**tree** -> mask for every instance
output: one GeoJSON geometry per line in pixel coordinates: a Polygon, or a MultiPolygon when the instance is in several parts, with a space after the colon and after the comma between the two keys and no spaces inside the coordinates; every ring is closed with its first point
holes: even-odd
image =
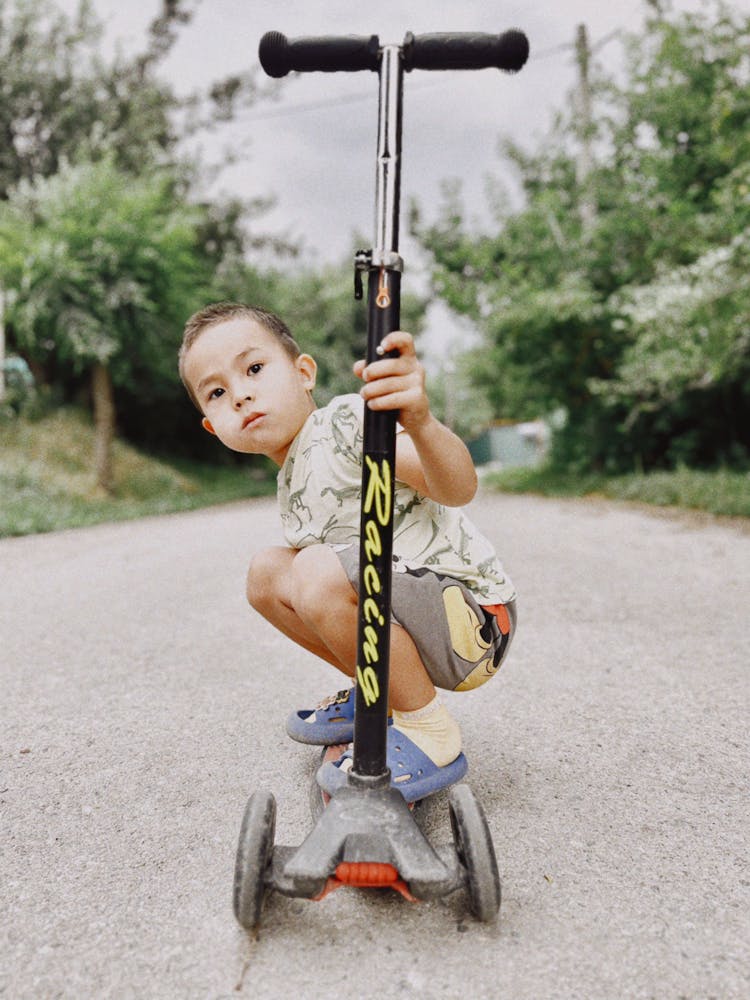
{"type": "Polygon", "coordinates": [[[184,317],[207,298],[211,274],[197,240],[202,213],[177,197],[174,178],[169,171],[157,171],[135,178],[119,169],[110,159],[73,166],[63,164],[58,175],[20,184],[0,207],[0,281],[7,290],[7,316],[18,344],[33,359],[43,362],[50,358],[90,377],[96,428],[96,475],[98,487],[106,493],[112,489],[111,446],[115,422],[114,386],[128,386],[149,371],[153,380],[174,380],[174,360],[184,317]]]}
{"type": "Polygon", "coordinates": [[[746,333],[750,309],[746,272],[750,207],[748,200],[750,136],[750,19],[719,3],[703,12],[670,20],[657,13],[642,38],[628,40],[630,80],[616,104],[611,141],[616,155],[598,172],[612,208],[599,234],[600,249],[618,240],[630,264],[627,282],[613,283],[609,303],[624,346],[616,367],[605,381],[593,378],[588,389],[606,408],[601,419],[614,427],[621,443],[617,451],[647,465],[744,463],[750,454],[750,347],[746,333]]]}
{"type": "Polygon", "coordinates": [[[103,155],[114,156],[121,167],[139,172],[145,160],[151,163],[158,150],[172,149],[177,137],[169,115],[177,103],[172,92],[152,71],[158,46],[150,45],[151,58],[128,61],[118,56],[110,65],[103,62],[96,52],[102,31],[88,4],[82,2],[75,20],[62,13],[46,0],[0,0],[0,76],[3,82],[3,100],[0,104],[0,200],[20,180],[55,174],[62,160],[103,155]]]}
{"type": "Polygon", "coordinates": [[[137,174],[146,166],[175,161],[178,143],[187,134],[230,120],[241,104],[251,104],[263,94],[274,92],[273,87],[261,92],[252,73],[214,81],[206,92],[179,99],[157,71],[178,37],[180,27],[188,23],[193,15],[183,0],[162,0],[161,9],[148,28],[144,51],[131,56],[119,53],[107,61],[98,52],[103,29],[88,0],[81,0],[75,19],[60,12],[50,0],[0,0],[0,76],[4,93],[0,109],[0,201],[18,181],[56,173],[62,160],[113,158],[119,167],[137,174]]]}
{"type": "Polygon", "coordinates": [[[724,245],[710,249],[690,265],[671,269],[647,285],[625,290],[619,298],[623,326],[628,325],[633,339],[623,353],[615,378],[591,381],[590,390],[616,411],[626,410],[624,430],[640,436],[644,422],[658,428],[668,418],[669,442],[664,445],[672,462],[688,461],[712,464],[718,458],[730,463],[743,463],[748,456],[750,412],[750,316],[750,226],[724,245]],[[680,416],[685,428],[675,428],[680,416]]]}
{"type": "Polygon", "coordinates": [[[529,154],[506,142],[505,152],[520,173],[526,200],[520,212],[499,204],[496,235],[477,237],[467,231],[456,197],[448,199],[436,224],[416,228],[433,257],[435,286],[455,310],[470,315],[484,333],[488,348],[475,376],[487,389],[498,416],[528,417],[563,407],[569,419],[553,440],[554,456],[564,464],[619,470],[638,462],[650,467],[678,462],[742,461],[750,453],[748,351],[746,336],[747,296],[743,279],[746,231],[750,223],[750,64],[750,19],[718,3],[711,11],[668,18],[657,7],[642,33],[627,40],[626,81],[618,86],[592,71],[590,83],[594,106],[591,141],[595,157],[583,185],[576,173],[580,132],[574,115],[564,111],[539,150],[529,154]],[[582,204],[591,198],[594,212],[584,232],[581,224],[582,204]]]}
{"type": "MultiPolygon", "coordinates": [[[[164,0],[147,32],[141,52],[104,59],[97,50],[102,30],[87,0],[81,0],[77,15],[70,19],[46,0],[0,0],[0,78],[3,82],[3,100],[0,104],[0,202],[9,198],[20,181],[35,185],[40,178],[65,174],[77,163],[84,169],[102,160],[122,174],[131,174],[137,187],[140,177],[170,176],[174,203],[192,201],[204,168],[184,155],[183,139],[199,130],[230,121],[237,110],[262,96],[252,72],[213,82],[207,90],[179,100],[157,72],[183,26],[191,19],[190,5],[182,0],[164,0]]],[[[182,394],[169,350],[158,366],[146,351],[133,355],[133,370],[127,378],[113,380],[121,426],[134,440],[160,450],[200,448],[200,436],[191,433],[190,413],[182,407],[182,394]]],[[[267,204],[212,200],[196,213],[198,247],[208,272],[215,272],[219,283],[229,271],[247,269],[246,250],[264,242],[254,223],[267,204]]],[[[65,350],[49,350],[28,356],[41,380],[53,383],[56,395],[69,400],[79,391],[79,377],[65,350]]],[[[170,336],[174,337],[191,307],[186,300],[170,336]]],[[[23,351],[10,324],[8,331],[10,348],[23,351]]],[[[105,400],[106,387],[96,397],[105,400]]]]}
{"type": "Polygon", "coordinates": [[[438,222],[428,227],[415,220],[418,235],[433,257],[433,288],[456,313],[469,316],[484,335],[485,345],[474,352],[469,364],[474,382],[492,405],[496,419],[529,420],[563,407],[576,427],[591,422],[591,395],[586,387],[589,377],[606,377],[620,348],[620,335],[614,337],[605,301],[588,271],[577,197],[576,160],[563,143],[551,143],[534,159],[508,143],[505,150],[521,173],[528,202],[523,212],[514,213],[499,205],[497,235],[476,237],[467,232],[457,191],[446,189],[446,203],[438,222]]]}

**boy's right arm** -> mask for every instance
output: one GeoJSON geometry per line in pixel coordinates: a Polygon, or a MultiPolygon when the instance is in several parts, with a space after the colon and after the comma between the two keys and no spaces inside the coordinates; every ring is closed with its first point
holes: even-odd
{"type": "Polygon", "coordinates": [[[477,478],[472,459],[464,443],[444,425],[433,417],[416,438],[407,432],[397,435],[396,450],[396,478],[438,503],[455,507],[467,505],[473,498],[477,488],[477,478]]]}

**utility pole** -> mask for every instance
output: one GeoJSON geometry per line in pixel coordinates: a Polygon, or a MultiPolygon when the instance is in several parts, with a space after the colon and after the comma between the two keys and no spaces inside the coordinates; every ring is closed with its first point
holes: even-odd
{"type": "Polygon", "coordinates": [[[4,292],[0,287],[0,403],[1,405],[5,397],[5,325],[4,292]]]}
{"type": "Polygon", "coordinates": [[[577,129],[579,141],[579,151],[576,166],[576,177],[580,194],[580,217],[584,237],[589,235],[595,221],[596,209],[589,181],[593,163],[592,148],[593,127],[591,94],[589,76],[589,70],[591,53],[585,24],[578,24],[575,47],[578,70],[577,107],[578,114],[577,129]]]}

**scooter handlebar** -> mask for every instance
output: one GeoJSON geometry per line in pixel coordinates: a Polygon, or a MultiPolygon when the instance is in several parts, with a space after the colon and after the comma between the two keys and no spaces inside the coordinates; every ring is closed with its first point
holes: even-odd
{"type": "MultiPolygon", "coordinates": [[[[514,73],[523,67],[529,55],[529,44],[524,32],[513,29],[498,35],[482,33],[435,33],[416,36],[410,32],[406,34],[402,48],[404,68],[429,70],[497,68],[514,73]]],[[[292,71],[303,72],[320,71],[324,72],[378,70],[380,45],[378,36],[336,36],[289,39],[281,32],[271,31],[262,36],[259,48],[259,58],[264,71],[271,77],[282,78],[292,71]]]]}
{"type": "Polygon", "coordinates": [[[280,78],[286,76],[290,71],[307,72],[316,71],[331,72],[340,71],[379,70],[379,38],[375,35],[365,36],[314,37],[290,39],[278,31],[270,31],[262,37],[259,47],[259,58],[264,71],[271,77],[280,78]]]}
{"type": "Polygon", "coordinates": [[[403,47],[404,68],[408,71],[413,69],[436,70],[458,70],[496,68],[510,72],[518,72],[528,60],[529,45],[526,35],[519,30],[513,29],[497,35],[470,32],[454,33],[434,33],[415,36],[410,32],[405,37],[403,47]]]}

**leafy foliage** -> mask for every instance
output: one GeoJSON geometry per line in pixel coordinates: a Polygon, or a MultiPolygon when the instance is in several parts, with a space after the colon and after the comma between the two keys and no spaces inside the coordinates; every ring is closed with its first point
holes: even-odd
{"type": "Polygon", "coordinates": [[[82,0],[74,19],[59,11],[50,0],[0,0],[0,76],[4,98],[0,103],[0,129],[4,140],[0,149],[0,200],[19,180],[54,174],[62,162],[112,157],[119,168],[134,174],[176,160],[175,150],[183,137],[230,120],[238,109],[252,104],[260,97],[275,93],[275,86],[261,90],[252,72],[212,82],[206,92],[179,99],[157,71],[179,36],[179,29],[193,17],[184,0],[163,0],[160,11],[149,26],[144,50],[130,57],[119,52],[106,61],[98,51],[103,29],[88,0],[82,0]]]}
{"type": "Polygon", "coordinates": [[[112,155],[120,167],[137,173],[146,161],[151,163],[176,143],[176,134],[169,115],[177,103],[169,88],[152,73],[153,59],[128,62],[119,56],[109,65],[96,54],[102,30],[87,4],[82,3],[74,20],[57,10],[48,0],[0,0],[0,72],[3,82],[3,99],[0,103],[0,128],[5,139],[0,150],[0,198],[4,198],[17,181],[55,174],[63,160],[112,155]]]}
{"type": "Polygon", "coordinates": [[[184,321],[193,309],[218,295],[215,290],[232,270],[247,272],[246,250],[265,244],[253,225],[264,204],[215,200],[197,207],[193,193],[201,176],[200,164],[182,157],[180,140],[199,129],[231,119],[236,109],[261,95],[252,74],[215,82],[207,91],[179,101],[157,71],[191,13],[184,0],[165,0],[149,28],[143,51],[130,57],[119,53],[106,61],[98,51],[102,29],[86,0],[81,0],[77,16],[69,19],[47,0],[0,0],[0,76],[3,82],[0,122],[5,140],[0,151],[0,201],[2,228],[0,275],[8,301],[8,345],[31,361],[40,385],[54,387],[56,400],[72,401],[85,392],[90,370],[104,363],[114,382],[120,430],[152,449],[201,452],[202,435],[192,431],[194,420],[176,374],[175,353],[184,321]]]}
{"type": "Polygon", "coordinates": [[[750,290],[747,279],[750,191],[750,19],[718,3],[710,11],[669,18],[654,13],[642,34],[627,41],[627,81],[620,86],[600,77],[594,83],[597,163],[587,177],[577,177],[580,125],[573,114],[562,115],[541,149],[531,155],[506,143],[505,152],[519,172],[526,199],[522,211],[499,206],[496,235],[478,237],[468,234],[456,196],[448,198],[437,223],[415,227],[434,258],[434,285],[454,309],[473,318],[488,343],[473,377],[486,389],[497,416],[523,419],[564,407],[568,423],[555,435],[554,454],[560,464],[606,469],[745,462],[750,454],[750,290]],[[582,226],[583,204],[589,197],[597,208],[593,227],[582,226]]]}
{"type": "MultiPolygon", "coordinates": [[[[205,214],[179,197],[171,172],[159,169],[133,178],[108,159],[74,166],[63,164],[58,174],[19,184],[0,207],[0,283],[6,290],[6,317],[16,345],[33,365],[41,383],[67,388],[69,395],[98,371],[99,381],[91,381],[97,419],[100,413],[96,391],[103,377],[113,387],[120,425],[140,439],[163,446],[178,435],[184,415],[175,362],[184,317],[208,297],[213,268],[200,246],[199,231],[205,214]]],[[[101,465],[96,465],[103,489],[110,479],[107,463],[112,430],[110,415],[108,427],[101,426],[101,465]]]]}
{"type": "Polygon", "coordinates": [[[63,165],[58,175],[19,185],[0,208],[0,276],[8,291],[7,306],[18,344],[36,361],[70,366],[75,373],[87,370],[95,361],[109,366],[116,384],[132,385],[146,368],[156,377],[167,377],[163,337],[174,336],[188,303],[200,301],[210,277],[199,252],[197,234],[200,212],[175,198],[173,178],[163,171],[135,178],[120,171],[110,159],[93,164],[63,165]]]}

